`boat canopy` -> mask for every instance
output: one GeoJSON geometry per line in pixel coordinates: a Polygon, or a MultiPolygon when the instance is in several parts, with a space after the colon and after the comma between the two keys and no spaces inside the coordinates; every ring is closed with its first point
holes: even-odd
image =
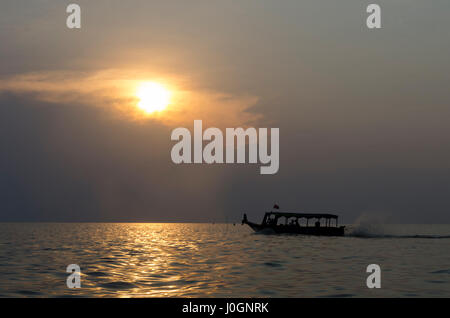
{"type": "Polygon", "coordinates": [[[304,218],[309,219],[314,218],[319,219],[323,218],[328,219],[338,219],[338,216],[333,214],[328,214],[308,213],[303,213],[283,212],[266,212],[266,216],[270,215],[274,215],[277,217],[284,217],[289,218],[293,217],[300,218],[304,218]]]}

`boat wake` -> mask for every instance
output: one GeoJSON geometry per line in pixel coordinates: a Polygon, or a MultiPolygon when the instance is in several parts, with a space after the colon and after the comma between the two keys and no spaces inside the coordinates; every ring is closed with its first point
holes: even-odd
{"type": "Polygon", "coordinates": [[[439,231],[439,226],[427,225],[416,225],[410,224],[406,225],[396,224],[387,224],[377,221],[372,220],[370,221],[365,220],[353,225],[346,226],[345,236],[349,237],[368,238],[392,238],[437,239],[450,239],[450,235],[444,231],[439,231]]]}
{"type": "Polygon", "coordinates": [[[360,232],[356,233],[351,232],[344,235],[347,237],[370,238],[403,238],[408,239],[406,238],[431,239],[450,239],[450,235],[431,235],[425,234],[403,235],[384,234],[362,233],[360,232]]]}

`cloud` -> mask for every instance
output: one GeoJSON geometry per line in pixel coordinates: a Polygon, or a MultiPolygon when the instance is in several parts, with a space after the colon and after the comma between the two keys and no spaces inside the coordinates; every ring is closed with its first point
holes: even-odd
{"type": "Polygon", "coordinates": [[[53,103],[72,103],[104,107],[111,109],[110,115],[122,117],[127,120],[140,121],[155,120],[169,126],[174,126],[190,124],[196,119],[202,119],[212,126],[221,127],[236,127],[254,125],[263,117],[252,110],[258,101],[258,97],[247,94],[238,95],[199,87],[196,83],[191,82],[188,78],[164,74],[164,75],[130,69],[107,69],[93,72],[62,71],[34,72],[14,75],[0,79],[0,91],[8,91],[16,93],[33,94],[37,100],[53,103]],[[136,90],[140,83],[145,81],[153,81],[160,82],[169,88],[172,94],[171,102],[165,111],[148,115],[136,107],[138,101],[136,90]]]}

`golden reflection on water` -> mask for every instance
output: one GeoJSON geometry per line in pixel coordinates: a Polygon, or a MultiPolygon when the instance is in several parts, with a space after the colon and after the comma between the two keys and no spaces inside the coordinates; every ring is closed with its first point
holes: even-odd
{"type": "MultiPolygon", "coordinates": [[[[0,296],[17,297],[79,296],[104,297],[261,297],[269,296],[290,297],[348,295],[353,296],[372,296],[365,286],[365,266],[376,260],[382,263],[384,270],[384,287],[382,296],[401,296],[411,292],[420,295],[450,295],[448,275],[442,264],[450,264],[450,253],[444,253],[448,248],[448,239],[435,240],[413,239],[363,239],[352,237],[336,238],[271,235],[255,235],[245,226],[227,224],[121,224],[89,223],[85,224],[3,223],[0,227],[0,263],[2,267],[2,275],[0,279],[0,296]],[[67,289],[66,284],[67,274],[65,270],[68,264],[79,264],[82,272],[80,289],[67,289]],[[423,257],[417,258],[418,252],[423,257]]],[[[443,226],[443,232],[450,233],[450,228],[443,226]]]]}

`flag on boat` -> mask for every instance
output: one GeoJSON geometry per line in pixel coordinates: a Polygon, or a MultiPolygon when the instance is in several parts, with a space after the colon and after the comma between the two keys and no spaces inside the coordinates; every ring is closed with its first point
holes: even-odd
{"type": "Polygon", "coordinates": [[[279,209],[279,206],[276,204],[274,204],[273,208],[275,209],[279,209]]]}

